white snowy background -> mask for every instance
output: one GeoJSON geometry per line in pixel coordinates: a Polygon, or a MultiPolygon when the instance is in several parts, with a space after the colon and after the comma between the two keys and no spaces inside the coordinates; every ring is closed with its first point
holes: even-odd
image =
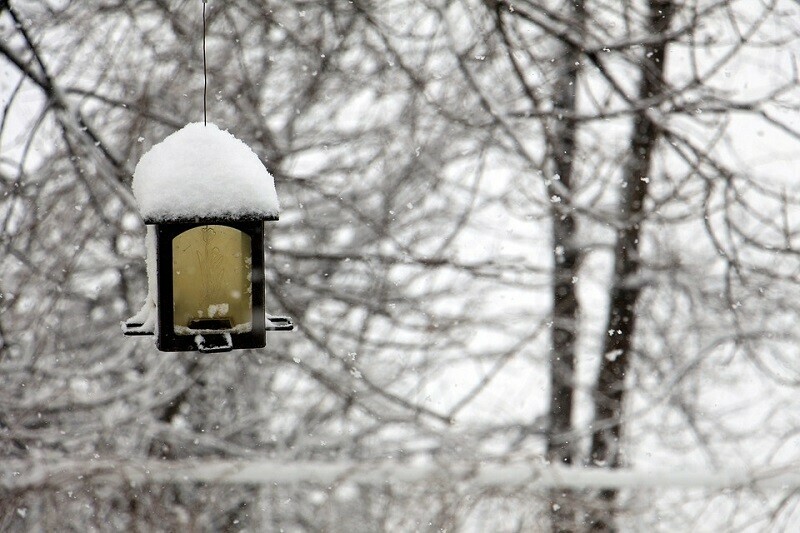
{"type": "Polygon", "coordinates": [[[650,4],[665,8],[670,2],[587,0],[583,30],[561,2],[279,1],[208,2],[209,120],[246,142],[274,177],[281,208],[281,221],[267,224],[267,311],[294,317],[293,333],[269,334],[266,349],[218,355],[158,353],[150,338],[123,338],[118,324],[138,310],[147,292],[143,223],[130,190],[135,166],[148,149],[188,123],[203,121],[201,1],[0,2],[0,454],[0,529],[311,531],[537,531],[550,529],[553,487],[570,489],[578,530],[586,529],[600,489],[619,488],[613,520],[622,531],[791,531],[800,527],[800,369],[799,210],[798,7],[793,1],[693,0],[676,5],[666,63],[667,96],[655,102],[636,94],[647,44],[654,38],[645,15],[650,4]],[[639,245],[641,286],[624,409],[620,469],[593,463],[588,455],[594,426],[594,393],[603,353],[620,209],[633,117],[643,108],[662,128],[653,159],[639,245]],[[563,212],[552,204],[566,205],[576,217],[581,260],[575,283],[579,304],[572,424],[573,466],[550,465],[546,454],[553,299],[553,227],[563,212]],[[552,196],[552,144],[548,138],[571,114],[577,131],[571,196],[552,196]],[[575,109],[557,110],[565,66],[564,35],[581,38],[575,109]]]}

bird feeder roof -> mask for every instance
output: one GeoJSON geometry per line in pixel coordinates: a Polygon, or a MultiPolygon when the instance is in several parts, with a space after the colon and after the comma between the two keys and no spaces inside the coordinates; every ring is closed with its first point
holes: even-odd
{"type": "Polygon", "coordinates": [[[257,155],[246,144],[229,133],[212,124],[190,123],[155,145],[140,159],[133,176],[133,192],[145,223],[248,219],[276,220],[280,211],[273,179],[257,155]]]}

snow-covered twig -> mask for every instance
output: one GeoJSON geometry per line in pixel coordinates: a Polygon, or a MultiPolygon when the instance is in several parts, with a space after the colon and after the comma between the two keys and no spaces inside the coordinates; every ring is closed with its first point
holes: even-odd
{"type": "Polygon", "coordinates": [[[249,484],[265,485],[306,483],[329,486],[345,482],[372,485],[401,484],[444,485],[457,483],[473,489],[500,488],[525,488],[531,490],[558,488],[582,489],[696,489],[717,491],[725,489],[796,490],[800,487],[800,465],[792,464],[744,469],[734,469],[715,471],[682,467],[666,469],[609,469],[540,465],[523,462],[431,462],[406,463],[389,461],[335,462],[311,461],[285,462],[273,460],[216,460],[169,462],[157,461],[95,460],[76,460],[36,465],[24,462],[10,463],[0,476],[0,486],[6,489],[22,489],[40,486],[61,486],[78,480],[120,478],[132,483],[156,482],[161,483],[198,482],[216,484],[249,484]]]}

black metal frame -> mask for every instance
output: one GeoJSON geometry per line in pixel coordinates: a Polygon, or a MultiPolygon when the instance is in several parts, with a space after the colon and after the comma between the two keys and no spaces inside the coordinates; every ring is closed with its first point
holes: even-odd
{"type": "MultiPolygon", "coordinates": [[[[264,221],[278,220],[278,216],[245,216],[240,218],[196,218],[169,220],[145,220],[145,224],[155,226],[156,240],[157,301],[156,344],[158,349],[165,352],[198,351],[205,353],[227,352],[236,349],[263,348],[266,344],[266,331],[290,331],[294,329],[292,319],[284,316],[266,316],[265,307],[266,291],[264,257],[264,221]],[[220,332],[191,335],[178,335],[174,331],[172,240],[187,230],[206,225],[222,225],[236,229],[250,236],[251,246],[252,330],[245,333],[220,332]]],[[[142,324],[129,321],[123,325],[123,334],[132,336],[153,335],[154,331],[141,331],[142,324]]]]}
{"type": "Polygon", "coordinates": [[[158,302],[157,334],[156,345],[160,351],[171,352],[185,351],[222,352],[236,349],[263,348],[266,344],[266,335],[264,247],[264,220],[196,219],[192,221],[160,222],[155,224],[156,234],[156,258],[158,302]],[[173,239],[188,230],[204,225],[222,225],[236,229],[250,236],[251,244],[252,328],[250,332],[188,335],[178,335],[174,331],[173,282],[173,239]]]}

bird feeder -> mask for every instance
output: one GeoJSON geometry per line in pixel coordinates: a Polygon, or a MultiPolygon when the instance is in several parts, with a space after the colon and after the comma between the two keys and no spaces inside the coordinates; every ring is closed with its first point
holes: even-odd
{"type": "Polygon", "coordinates": [[[133,192],[147,228],[146,241],[148,296],[140,312],[122,325],[125,335],[155,335],[158,350],[170,352],[181,351],[222,352],[238,349],[257,348],[266,346],[266,331],[294,329],[288,317],[267,316],[265,309],[264,222],[278,220],[278,202],[273,179],[254,152],[240,140],[211,124],[194,123],[186,126],[155,146],[141,158],[134,172],[133,192]]]}

